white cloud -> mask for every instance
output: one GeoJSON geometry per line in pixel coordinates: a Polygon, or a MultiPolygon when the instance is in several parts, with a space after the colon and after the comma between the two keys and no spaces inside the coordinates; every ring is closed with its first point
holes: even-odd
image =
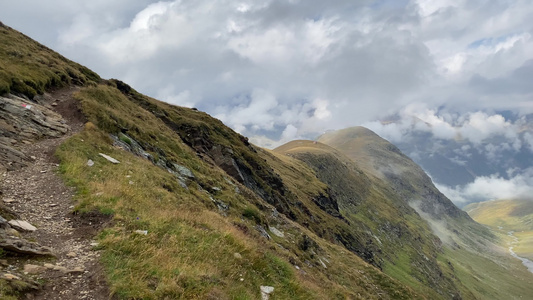
{"type": "Polygon", "coordinates": [[[480,151],[491,157],[495,157],[505,150],[520,152],[524,146],[528,146],[533,154],[533,148],[531,144],[533,140],[533,135],[530,128],[524,125],[524,118],[518,118],[514,122],[506,119],[500,114],[491,114],[481,111],[458,114],[449,113],[445,111],[437,112],[422,105],[415,104],[407,107],[398,114],[399,119],[392,122],[381,122],[375,121],[364,123],[363,125],[392,142],[402,142],[415,132],[430,132],[434,138],[444,140],[453,140],[462,139],[472,143],[480,151]],[[498,145],[491,142],[493,138],[498,138],[498,145]]]}
{"type": "Polygon", "coordinates": [[[157,97],[161,100],[171,104],[176,105],[187,107],[195,107],[195,98],[189,90],[186,90],[176,93],[173,86],[169,85],[169,86],[165,87],[158,91],[157,97]]]}
{"type": "MultiPolygon", "coordinates": [[[[533,169],[529,168],[509,179],[504,179],[496,174],[489,176],[482,176],[478,177],[472,182],[464,186],[450,187],[436,184],[437,188],[456,204],[461,205],[473,202],[501,199],[533,199],[533,169]]],[[[511,170],[511,175],[517,170],[511,170]]]]}
{"type": "Polygon", "coordinates": [[[492,136],[498,135],[502,135],[509,139],[517,139],[517,128],[516,128],[502,116],[497,114],[493,115],[488,115],[483,112],[468,113],[467,120],[460,126],[459,131],[462,137],[467,139],[476,144],[480,143],[484,140],[492,136]]]}
{"type": "Polygon", "coordinates": [[[226,113],[220,114],[216,116],[218,118],[237,129],[238,132],[243,133],[247,130],[249,130],[248,126],[252,126],[251,130],[268,130],[273,128],[274,124],[274,118],[270,111],[273,110],[278,106],[278,102],[272,94],[265,90],[260,89],[256,89],[251,93],[251,98],[248,104],[238,106],[226,113]]]}
{"type": "MultiPolygon", "coordinates": [[[[438,0],[382,1],[377,6],[375,1],[264,1],[155,1],[151,0],[83,1],[54,0],[47,2],[28,0],[3,5],[0,16],[3,21],[107,77],[120,78],[142,92],[175,104],[195,106],[221,118],[234,128],[251,136],[262,135],[278,141],[289,124],[298,129],[299,135],[311,136],[327,130],[362,124],[383,116],[413,107],[413,103],[426,103],[413,114],[423,122],[406,121],[402,126],[372,124],[395,139],[401,139],[412,126],[417,130],[430,132],[439,139],[453,139],[459,134],[474,141],[484,141],[493,130],[511,140],[514,129],[497,119],[477,120],[478,116],[467,112],[483,111],[489,119],[495,109],[533,112],[531,83],[527,80],[533,72],[533,30],[529,23],[533,16],[533,7],[528,0],[498,0],[494,1],[438,0]],[[445,116],[442,107],[466,116],[469,123],[457,124],[458,116],[445,116]],[[262,103],[255,99],[259,90],[271,96],[262,103]]],[[[521,145],[509,142],[515,149],[521,145]]]]}
{"type": "Polygon", "coordinates": [[[526,132],[523,137],[524,137],[525,142],[526,142],[528,147],[533,154],[533,134],[529,132],[526,132]]]}

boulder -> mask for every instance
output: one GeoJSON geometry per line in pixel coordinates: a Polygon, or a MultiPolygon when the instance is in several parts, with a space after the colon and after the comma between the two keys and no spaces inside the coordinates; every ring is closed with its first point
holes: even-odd
{"type": "Polygon", "coordinates": [[[27,165],[28,157],[18,150],[18,145],[22,143],[29,143],[47,137],[58,137],[64,135],[69,129],[64,120],[60,115],[43,106],[26,99],[11,95],[0,97],[0,165],[9,170],[15,170],[27,165]]]}
{"type": "Polygon", "coordinates": [[[21,231],[25,231],[32,232],[37,230],[38,229],[26,221],[20,220],[11,220],[8,222],[10,226],[16,229],[21,231]]]}
{"type": "Polygon", "coordinates": [[[279,230],[276,227],[270,226],[269,227],[270,232],[279,237],[284,238],[284,233],[279,230]]]}
{"type": "Polygon", "coordinates": [[[27,255],[50,256],[54,256],[51,248],[44,246],[40,245],[36,243],[25,240],[26,239],[6,235],[5,232],[0,232],[0,248],[4,249],[4,250],[27,255]]]}

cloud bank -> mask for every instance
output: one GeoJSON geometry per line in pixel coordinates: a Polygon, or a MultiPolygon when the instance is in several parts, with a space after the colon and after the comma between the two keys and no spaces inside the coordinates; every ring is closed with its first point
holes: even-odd
{"type": "MultiPolygon", "coordinates": [[[[404,0],[356,1],[221,1],[76,1],[56,0],[46,1],[25,0],[3,5],[0,15],[1,20],[107,77],[122,79],[142,92],[174,104],[197,107],[221,119],[236,130],[255,139],[273,143],[300,137],[312,137],[321,132],[361,124],[421,103],[433,110],[445,106],[461,113],[476,111],[507,110],[533,113],[532,86],[529,81],[533,73],[533,26],[529,25],[533,15],[533,6],[527,0],[465,1],[404,0]]],[[[447,138],[456,133],[446,125],[446,119],[427,119],[433,126],[436,135],[447,138]]],[[[475,124],[475,116],[466,115],[473,123],[460,134],[472,140],[486,124],[475,124]]]]}
{"type": "Polygon", "coordinates": [[[528,168],[523,172],[508,179],[503,178],[495,174],[488,176],[483,176],[477,177],[474,181],[463,186],[452,187],[436,184],[438,189],[449,198],[453,200],[456,204],[461,205],[467,204],[473,202],[502,199],[516,199],[533,200],[533,168],[528,168]]]}

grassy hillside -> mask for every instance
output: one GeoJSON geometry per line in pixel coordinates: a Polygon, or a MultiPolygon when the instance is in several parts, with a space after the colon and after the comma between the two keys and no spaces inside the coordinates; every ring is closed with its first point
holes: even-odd
{"type": "Polygon", "coordinates": [[[441,250],[441,244],[437,237],[433,235],[427,225],[412,208],[405,203],[397,199],[396,195],[385,186],[382,181],[372,176],[368,176],[355,164],[347,157],[329,146],[320,143],[309,141],[294,141],[275,149],[275,152],[284,156],[292,157],[306,163],[315,173],[318,179],[327,184],[331,194],[335,196],[341,214],[349,224],[356,237],[362,241],[363,247],[373,254],[374,260],[378,260],[384,272],[403,281],[433,298],[446,297],[455,292],[457,297],[461,294],[451,278],[443,275],[443,271],[437,261],[437,255],[441,250]]]}
{"type": "Polygon", "coordinates": [[[507,235],[508,232],[513,231],[513,235],[518,238],[518,242],[513,249],[517,255],[533,260],[533,201],[529,200],[497,200],[477,203],[473,203],[463,208],[473,219],[482,224],[488,225],[495,231],[507,235]]]}
{"type": "Polygon", "coordinates": [[[271,214],[272,210],[261,210],[252,203],[262,201],[243,186],[230,180],[225,173],[196,159],[197,167],[192,170],[196,178],[185,188],[181,187],[173,175],[147,160],[113,147],[107,134],[90,123],[81,134],[70,139],[58,151],[64,177],[79,190],[79,202],[77,209],[81,213],[110,215],[113,221],[98,237],[103,254],[102,258],[112,290],[120,299],[160,299],[164,298],[203,299],[258,299],[260,285],[271,285],[276,289],[272,299],[329,299],[351,297],[375,298],[379,294],[387,295],[386,298],[404,298],[415,297],[413,293],[362,260],[339,247],[328,243],[279,214],[271,214]],[[285,233],[285,239],[270,233],[271,239],[265,239],[256,228],[274,226],[285,233]],[[97,156],[102,151],[121,161],[117,166],[97,156]],[[94,159],[94,167],[86,166],[87,159],[94,159]],[[146,235],[134,233],[137,230],[148,230],[146,235]],[[320,259],[327,263],[327,270],[321,265],[320,259]]]}
{"type": "Polygon", "coordinates": [[[32,98],[38,94],[43,94],[46,89],[61,87],[69,84],[86,85],[92,83],[98,82],[100,79],[98,75],[87,68],[71,61],[42,45],[37,43],[28,37],[18,32],[13,30],[0,22],[0,94],[11,93],[22,95],[32,98]]]}
{"type": "MultiPolygon", "coordinates": [[[[87,122],[82,132],[70,138],[57,149],[61,175],[77,192],[74,212],[87,220],[101,220],[107,227],[96,236],[107,281],[114,296],[120,299],[259,299],[261,284],[275,287],[270,299],[424,299],[420,295],[368,263],[333,240],[333,232],[321,228],[316,222],[318,217],[328,215],[313,202],[303,204],[259,153],[264,151],[248,143],[247,139],[203,112],[169,105],[142,95],[118,80],[104,81],[87,69],[74,63],[2,24],[0,45],[2,94],[9,92],[20,94],[37,101],[36,95],[69,84],[83,86],[75,96],[80,111],[87,122]],[[114,165],[98,154],[105,153],[121,162],[114,165]]],[[[4,280],[0,278],[0,291],[5,295],[10,293],[4,280]]],[[[324,192],[325,184],[318,183],[316,193],[324,192]]]]}

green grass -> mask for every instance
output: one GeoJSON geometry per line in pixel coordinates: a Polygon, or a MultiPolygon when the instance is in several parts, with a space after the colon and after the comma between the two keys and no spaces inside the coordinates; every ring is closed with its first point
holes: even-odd
{"type": "MultiPolygon", "coordinates": [[[[103,231],[99,237],[103,251],[102,259],[107,271],[112,291],[122,299],[162,299],[166,297],[189,299],[193,298],[204,299],[212,293],[222,293],[226,295],[238,295],[245,299],[258,298],[259,284],[273,284],[279,297],[298,295],[303,299],[311,297],[297,282],[293,273],[287,271],[290,267],[268,251],[256,251],[260,248],[254,240],[232,226],[231,219],[226,219],[212,210],[213,206],[206,194],[192,187],[188,191],[176,185],[174,194],[162,186],[176,181],[171,175],[148,161],[114,148],[106,142],[106,135],[89,124],[83,133],[70,139],[59,148],[57,154],[61,161],[62,174],[79,189],[77,209],[81,212],[97,210],[113,212],[115,225],[103,231]],[[104,152],[121,161],[117,166],[98,156],[98,152],[104,152]],[[148,235],[135,234],[134,230],[148,230],[148,235]],[[86,166],[87,159],[93,159],[96,164],[92,167],[86,166]],[[242,253],[243,259],[234,258],[234,253],[242,253]],[[241,274],[245,280],[240,282],[241,274]]],[[[237,219],[232,222],[243,222],[237,219]]]]}
{"type": "Polygon", "coordinates": [[[102,257],[111,290],[119,299],[205,299],[210,297],[220,299],[258,299],[260,285],[272,285],[276,289],[271,299],[334,299],[359,294],[371,299],[377,295],[356,285],[345,277],[357,278],[359,282],[369,286],[381,281],[386,287],[379,287],[379,292],[398,300],[413,297],[414,293],[366,264],[350,252],[341,254],[337,246],[326,252],[329,244],[299,226],[278,224],[290,238],[265,241],[253,228],[259,222],[270,224],[282,222],[257,208],[253,203],[262,201],[245,193],[236,193],[234,187],[224,179],[227,175],[218,169],[210,167],[201,161],[179,161],[187,165],[196,165],[195,174],[204,183],[211,182],[222,189],[214,196],[231,204],[227,217],[222,216],[205,191],[194,181],[185,189],[180,187],[173,175],[149,161],[112,146],[106,133],[88,122],[83,132],[69,139],[58,148],[57,155],[61,161],[60,168],[63,177],[78,190],[76,210],[81,214],[94,211],[114,214],[112,224],[99,235],[102,257]],[[315,241],[315,252],[335,262],[336,266],[325,272],[317,267],[317,257],[307,256],[315,266],[309,268],[301,258],[306,257],[297,242],[303,231],[315,241]],[[119,160],[120,164],[111,164],[97,153],[105,153],[119,160]],[[362,268],[371,270],[372,276],[363,277],[357,271],[362,268]],[[305,275],[299,273],[288,260],[306,270],[305,275]],[[135,234],[134,230],[148,230],[148,235],[135,234]],[[96,162],[91,168],[86,165],[88,158],[96,162]],[[344,285],[337,285],[338,281],[345,281],[344,285]],[[242,258],[236,258],[235,253],[241,254],[242,258]]]}
{"type": "Polygon", "coordinates": [[[479,299],[529,299],[533,294],[533,278],[529,272],[521,265],[520,261],[514,259],[502,253],[495,258],[490,252],[482,253],[475,253],[462,249],[453,250],[447,249],[443,257],[453,265],[458,280],[462,285],[462,290],[463,294],[470,294],[479,299]]]}
{"type": "MultiPolygon", "coordinates": [[[[380,266],[386,274],[408,285],[421,293],[435,299],[442,298],[436,291],[443,290],[458,293],[451,278],[439,278],[440,269],[434,257],[440,250],[433,243],[434,238],[427,225],[406,203],[402,201],[379,180],[372,176],[368,176],[350,159],[327,145],[310,141],[293,141],[274,150],[283,161],[283,167],[278,170],[286,182],[292,182],[292,178],[309,177],[305,175],[289,175],[294,174],[310,172],[315,174],[314,178],[327,184],[322,191],[313,191],[312,184],[292,184],[301,191],[298,196],[305,197],[313,193],[331,193],[337,201],[340,210],[348,222],[333,218],[324,218],[320,226],[347,238],[343,242],[345,246],[376,265],[380,266]],[[290,169],[289,166],[297,159],[307,164],[290,169]]],[[[314,215],[320,215],[315,210],[314,215]]]]}
{"type": "Polygon", "coordinates": [[[7,93],[15,93],[24,95],[31,98],[38,94],[43,94],[45,90],[56,87],[60,87],[69,84],[75,84],[84,85],[98,82],[100,79],[97,74],[84,67],[65,58],[16,31],[6,27],[0,26],[0,70],[0,95],[7,93]]]}

